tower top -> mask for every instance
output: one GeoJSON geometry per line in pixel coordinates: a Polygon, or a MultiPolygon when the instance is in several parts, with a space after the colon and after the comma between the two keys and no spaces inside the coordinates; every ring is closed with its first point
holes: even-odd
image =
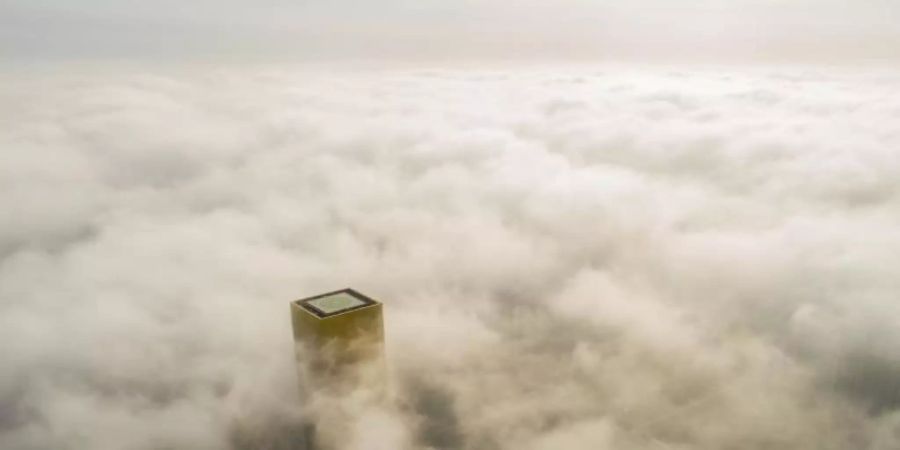
{"type": "Polygon", "coordinates": [[[327,318],[345,313],[370,306],[379,304],[379,302],[360,293],[352,289],[348,288],[298,300],[294,302],[297,305],[321,319],[327,318]]]}

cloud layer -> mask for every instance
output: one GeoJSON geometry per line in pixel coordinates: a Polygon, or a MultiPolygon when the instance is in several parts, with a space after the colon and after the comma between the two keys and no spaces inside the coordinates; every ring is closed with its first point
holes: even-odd
{"type": "Polygon", "coordinates": [[[900,77],[890,73],[766,69],[674,71],[625,67],[512,70],[197,69],[192,71],[53,75],[7,74],[0,89],[0,210],[0,340],[5,344],[0,372],[0,448],[23,449],[287,448],[306,407],[297,398],[287,301],[348,285],[385,301],[390,376],[399,404],[388,411],[350,406],[345,448],[576,449],[892,449],[900,446],[900,272],[900,77]]]}

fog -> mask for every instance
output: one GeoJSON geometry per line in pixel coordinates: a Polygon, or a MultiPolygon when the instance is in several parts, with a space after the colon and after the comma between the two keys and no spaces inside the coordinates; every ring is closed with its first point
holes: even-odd
{"type": "Polygon", "coordinates": [[[0,449],[283,448],[312,406],[298,399],[287,302],[349,285],[384,302],[393,407],[373,409],[357,398],[345,399],[344,449],[900,449],[900,196],[900,78],[893,72],[810,69],[671,69],[618,66],[443,70],[276,67],[7,72],[0,86],[0,336],[0,449]]]}

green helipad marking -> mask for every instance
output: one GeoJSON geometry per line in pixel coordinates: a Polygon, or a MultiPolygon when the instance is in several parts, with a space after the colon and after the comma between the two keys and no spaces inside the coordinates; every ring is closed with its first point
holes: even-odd
{"type": "Polygon", "coordinates": [[[340,293],[312,300],[307,303],[328,316],[348,309],[360,306],[365,304],[365,302],[353,296],[346,293],[340,293]]]}

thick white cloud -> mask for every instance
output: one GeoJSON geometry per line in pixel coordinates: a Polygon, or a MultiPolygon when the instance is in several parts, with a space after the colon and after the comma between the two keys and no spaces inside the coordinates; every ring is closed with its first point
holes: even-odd
{"type": "Polygon", "coordinates": [[[59,75],[7,74],[0,89],[0,187],[0,342],[0,447],[22,449],[280,448],[294,436],[303,411],[295,387],[287,304],[292,298],[351,285],[386,302],[389,361],[401,406],[391,412],[350,405],[354,424],[345,444],[351,448],[612,448],[893,449],[900,445],[900,342],[897,295],[900,290],[900,128],[900,79],[895,74],[805,70],[673,71],[613,67],[514,70],[200,69],[175,73],[108,72],[59,75]]]}

